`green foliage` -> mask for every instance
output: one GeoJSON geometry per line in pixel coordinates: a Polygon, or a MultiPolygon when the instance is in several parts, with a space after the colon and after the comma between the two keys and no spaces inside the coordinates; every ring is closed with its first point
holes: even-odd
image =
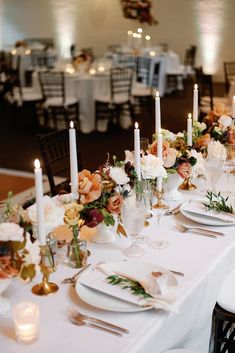
{"type": "Polygon", "coordinates": [[[121,286],[122,289],[127,289],[131,291],[131,293],[137,296],[139,296],[143,298],[150,298],[152,297],[150,294],[146,293],[143,287],[136,281],[131,280],[127,278],[122,277],[117,275],[112,275],[107,277],[108,282],[112,285],[117,285],[121,286]]]}
{"type": "Polygon", "coordinates": [[[225,198],[222,196],[220,192],[218,193],[213,192],[211,191],[207,191],[206,198],[207,196],[208,202],[203,202],[203,205],[206,207],[207,211],[213,210],[219,213],[222,212],[233,214],[233,207],[227,203],[229,197],[225,198]]]}

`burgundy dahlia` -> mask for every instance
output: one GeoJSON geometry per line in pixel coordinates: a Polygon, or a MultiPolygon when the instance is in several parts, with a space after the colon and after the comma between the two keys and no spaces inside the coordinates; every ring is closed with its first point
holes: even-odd
{"type": "Polygon", "coordinates": [[[102,214],[99,210],[95,209],[91,209],[87,211],[86,216],[85,222],[84,225],[91,228],[95,227],[100,223],[102,222],[104,218],[102,214]]]}

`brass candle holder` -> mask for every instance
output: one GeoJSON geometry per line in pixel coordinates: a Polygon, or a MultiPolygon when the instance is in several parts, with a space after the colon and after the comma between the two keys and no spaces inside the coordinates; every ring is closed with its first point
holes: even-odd
{"type": "Polygon", "coordinates": [[[191,178],[189,177],[187,178],[185,178],[181,185],[180,184],[179,189],[189,191],[195,190],[197,187],[197,186],[191,183],[191,178]]]}
{"type": "Polygon", "coordinates": [[[153,193],[156,195],[158,201],[156,201],[158,202],[151,207],[157,209],[161,208],[165,208],[167,206],[162,202],[162,198],[163,192],[164,191],[160,190],[161,191],[157,190],[153,193]]]}
{"type": "Polygon", "coordinates": [[[52,271],[53,273],[53,268],[48,266],[46,263],[47,249],[47,245],[43,245],[45,246],[40,246],[41,260],[41,271],[43,275],[42,280],[42,282],[35,285],[32,289],[32,293],[39,296],[50,295],[58,291],[59,288],[57,284],[50,282],[49,281],[49,276],[52,271]]]}

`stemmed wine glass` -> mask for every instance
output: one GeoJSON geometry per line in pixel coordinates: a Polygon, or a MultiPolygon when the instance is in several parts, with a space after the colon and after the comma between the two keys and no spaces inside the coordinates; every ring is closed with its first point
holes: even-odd
{"type": "Polygon", "coordinates": [[[222,175],[223,169],[223,161],[222,159],[212,158],[206,158],[205,161],[205,173],[206,179],[210,185],[210,189],[215,192],[216,190],[216,185],[218,181],[222,175]]]}
{"type": "Polygon", "coordinates": [[[127,233],[127,236],[130,236],[132,239],[132,243],[129,247],[124,249],[122,252],[126,257],[134,258],[142,256],[144,254],[144,250],[136,243],[136,240],[143,226],[144,226],[146,211],[144,204],[136,199],[135,194],[124,201],[121,211],[121,217],[123,225],[127,233]]]}
{"type": "MultiPolygon", "coordinates": [[[[164,201],[164,204],[160,204],[162,205],[159,208],[158,204],[153,205],[152,210],[154,217],[158,218],[157,219],[157,234],[160,234],[160,222],[162,217],[169,209],[169,204],[164,201]]],[[[153,240],[148,243],[149,247],[155,249],[161,249],[166,248],[169,244],[167,241],[159,239],[155,240],[153,240]]]]}
{"type": "Polygon", "coordinates": [[[231,144],[227,144],[226,146],[225,144],[227,154],[226,157],[225,161],[223,163],[223,169],[224,171],[227,175],[227,180],[228,188],[230,185],[230,174],[234,169],[235,171],[235,145],[231,144]]]}

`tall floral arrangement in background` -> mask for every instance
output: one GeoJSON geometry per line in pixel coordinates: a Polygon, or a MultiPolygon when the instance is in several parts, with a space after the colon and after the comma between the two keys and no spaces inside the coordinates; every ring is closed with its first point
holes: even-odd
{"type": "Polygon", "coordinates": [[[150,25],[154,25],[158,24],[158,21],[152,16],[151,11],[152,5],[151,0],[121,0],[121,3],[123,11],[124,17],[132,19],[136,19],[140,21],[142,23],[147,23],[150,25]]]}

